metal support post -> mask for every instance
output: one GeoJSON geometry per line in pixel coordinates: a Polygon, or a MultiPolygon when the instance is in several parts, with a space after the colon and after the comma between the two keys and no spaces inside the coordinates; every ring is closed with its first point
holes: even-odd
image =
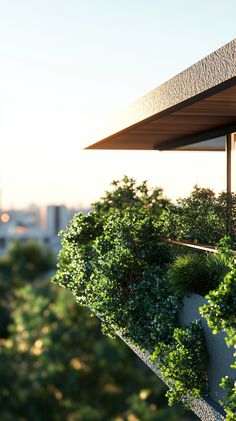
{"type": "Polygon", "coordinates": [[[228,195],[227,202],[227,217],[228,221],[227,226],[227,232],[230,234],[233,228],[232,225],[232,214],[231,216],[232,208],[231,199],[230,195],[232,192],[236,192],[236,173],[235,175],[236,167],[236,137],[235,133],[229,133],[227,135],[225,148],[226,150],[226,190],[228,195]]]}
{"type": "Polygon", "coordinates": [[[226,187],[227,193],[236,192],[236,140],[236,133],[229,133],[228,135],[227,133],[226,144],[226,165],[227,189],[226,187]]]}

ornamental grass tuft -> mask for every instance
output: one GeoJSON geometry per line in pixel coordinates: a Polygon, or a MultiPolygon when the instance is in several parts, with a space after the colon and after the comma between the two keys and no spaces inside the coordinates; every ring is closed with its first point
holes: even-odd
{"type": "Polygon", "coordinates": [[[210,291],[216,288],[229,270],[229,269],[220,256],[216,255],[205,255],[201,253],[191,253],[179,256],[171,263],[167,273],[167,279],[169,286],[171,292],[182,297],[195,293],[204,296],[210,291]]]}

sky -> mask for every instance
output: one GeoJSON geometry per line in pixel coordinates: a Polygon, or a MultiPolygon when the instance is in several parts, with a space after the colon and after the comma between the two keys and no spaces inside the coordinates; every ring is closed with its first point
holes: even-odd
{"type": "Polygon", "coordinates": [[[142,151],[84,151],[83,144],[96,140],[96,128],[107,122],[111,115],[231,40],[235,37],[236,0],[200,0],[196,1],[182,0],[98,0],[0,0],[0,187],[3,207],[23,207],[31,203],[40,205],[64,203],[69,206],[87,206],[102,195],[113,179],[120,179],[125,173],[140,181],[148,179],[150,186],[163,186],[166,196],[174,198],[188,194],[195,183],[221,190],[225,188],[225,158],[223,153],[203,153],[142,151]]]}

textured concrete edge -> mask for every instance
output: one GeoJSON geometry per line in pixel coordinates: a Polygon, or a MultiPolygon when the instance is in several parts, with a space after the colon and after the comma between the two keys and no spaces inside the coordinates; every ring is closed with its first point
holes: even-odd
{"type": "MultiPolygon", "coordinates": [[[[197,398],[190,400],[186,398],[182,403],[186,402],[192,411],[203,421],[221,421],[225,420],[224,412],[218,403],[207,397],[208,398],[197,398]]],[[[126,338],[123,337],[121,333],[116,331],[116,335],[143,361],[154,373],[156,375],[171,389],[171,385],[169,384],[163,379],[160,368],[159,369],[158,365],[153,363],[150,358],[152,353],[143,350],[139,347],[134,344],[126,338]]],[[[102,317],[97,313],[96,313],[90,308],[91,312],[102,321],[102,317]]]]}
{"type": "MultiPolygon", "coordinates": [[[[192,411],[203,421],[220,421],[225,420],[223,413],[223,411],[216,402],[210,399],[206,398],[207,399],[201,398],[196,398],[192,400],[189,400],[186,398],[185,402],[187,402],[192,411]]],[[[157,364],[154,364],[150,359],[151,354],[147,351],[143,351],[139,348],[126,339],[123,338],[121,334],[117,333],[117,334],[132,350],[159,378],[171,388],[171,386],[165,382],[161,374],[161,372],[157,364]]]]}
{"type": "Polygon", "coordinates": [[[127,108],[112,116],[106,122],[106,128],[102,129],[93,144],[88,145],[85,149],[94,148],[97,143],[102,144],[107,138],[125,130],[158,114],[173,108],[179,104],[187,102],[200,95],[215,90],[221,90],[223,86],[231,81],[235,84],[236,74],[236,38],[230,42],[207,56],[193,65],[164,83],[136,101],[127,108]]]}

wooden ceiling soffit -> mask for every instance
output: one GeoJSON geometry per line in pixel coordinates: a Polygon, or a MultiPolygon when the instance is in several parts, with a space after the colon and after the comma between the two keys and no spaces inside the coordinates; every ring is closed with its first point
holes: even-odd
{"type": "Polygon", "coordinates": [[[211,139],[236,131],[236,41],[235,39],[218,50],[211,54],[143,97],[118,116],[117,119],[112,120],[107,125],[106,132],[100,136],[100,141],[89,145],[86,149],[105,149],[142,150],[149,149],[168,150],[211,139]]]}

